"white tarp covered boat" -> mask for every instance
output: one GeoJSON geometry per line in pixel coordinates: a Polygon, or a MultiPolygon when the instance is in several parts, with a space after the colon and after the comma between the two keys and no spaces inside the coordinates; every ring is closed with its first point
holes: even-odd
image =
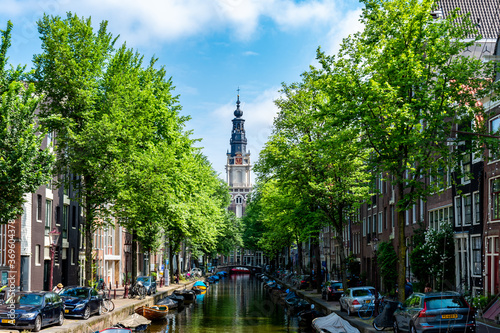
{"type": "Polygon", "coordinates": [[[323,317],[319,317],[314,319],[312,323],[312,327],[318,332],[325,333],[361,333],[358,329],[352,326],[349,322],[345,320],[335,313],[331,313],[330,315],[323,317]]]}

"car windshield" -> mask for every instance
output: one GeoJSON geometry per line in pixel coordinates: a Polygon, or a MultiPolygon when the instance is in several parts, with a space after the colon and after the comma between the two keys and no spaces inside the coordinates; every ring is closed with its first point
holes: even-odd
{"type": "Polygon", "coordinates": [[[42,295],[34,294],[17,294],[7,299],[6,304],[30,305],[41,305],[43,302],[43,297],[42,295]]]}
{"type": "Polygon", "coordinates": [[[84,299],[88,297],[88,290],[83,288],[72,288],[70,289],[65,289],[59,294],[60,296],[75,297],[84,299]]]}
{"type": "Polygon", "coordinates": [[[373,296],[375,292],[374,289],[357,289],[359,290],[354,290],[352,291],[353,297],[354,297],[373,296]]]}
{"type": "Polygon", "coordinates": [[[138,277],[137,280],[137,282],[141,282],[144,284],[142,285],[148,286],[150,284],[149,277],[138,277]]]}
{"type": "Polygon", "coordinates": [[[336,283],[331,283],[331,287],[337,289],[342,288],[342,283],[338,282],[334,282],[336,283]]]}
{"type": "Polygon", "coordinates": [[[460,297],[447,296],[447,297],[425,299],[426,307],[429,310],[441,309],[452,308],[466,308],[467,306],[464,300],[460,297]]]}

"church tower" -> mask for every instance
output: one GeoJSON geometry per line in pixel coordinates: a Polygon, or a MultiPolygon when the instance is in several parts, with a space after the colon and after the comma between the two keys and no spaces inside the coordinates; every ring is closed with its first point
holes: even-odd
{"type": "Polygon", "coordinates": [[[231,203],[228,209],[234,212],[237,217],[241,217],[245,214],[246,203],[250,192],[252,188],[250,173],[251,172],[250,153],[246,149],[247,141],[244,126],[245,120],[241,118],[244,112],[240,109],[239,93],[236,104],[237,108],[234,112],[235,117],[232,121],[233,124],[230,142],[230,151],[227,152],[226,175],[226,180],[228,184],[231,195],[231,203]]]}

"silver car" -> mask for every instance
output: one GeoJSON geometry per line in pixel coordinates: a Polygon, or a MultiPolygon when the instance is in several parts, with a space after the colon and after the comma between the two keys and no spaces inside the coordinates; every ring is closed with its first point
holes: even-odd
{"type": "Polygon", "coordinates": [[[413,293],[394,314],[394,331],[397,333],[404,331],[412,333],[441,332],[448,332],[473,333],[476,331],[475,310],[471,308],[462,296],[456,292],[436,292],[432,293],[413,293]]]}
{"type": "MultiPolygon", "coordinates": [[[[360,287],[355,287],[346,289],[343,295],[339,299],[341,311],[347,311],[347,315],[349,316],[357,312],[360,307],[364,304],[369,303],[373,303],[375,299],[376,291],[375,287],[365,286],[360,287]]],[[[380,298],[380,294],[377,296],[380,298]]]]}

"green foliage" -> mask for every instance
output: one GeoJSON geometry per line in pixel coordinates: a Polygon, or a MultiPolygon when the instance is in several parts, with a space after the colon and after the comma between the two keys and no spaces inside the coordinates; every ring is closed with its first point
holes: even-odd
{"type": "Polygon", "coordinates": [[[451,283],[454,281],[455,271],[453,227],[451,223],[441,223],[438,230],[430,229],[425,231],[425,241],[422,243],[417,243],[410,255],[410,261],[413,267],[413,271],[417,274],[417,278],[422,279],[421,281],[429,281],[429,277],[434,279],[439,289],[443,289],[446,280],[451,283]]]}
{"type": "Polygon", "coordinates": [[[385,289],[389,291],[393,289],[397,282],[397,255],[391,242],[380,242],[378,246],[377,253],[377,262],[379,271],[383,278],[385,289]]]}
{"type": "Polygon", "coordinates": [[[1,35],[0,56],[0,191],[1,195],[0,206],[0,224],[6,224],[10,219],[14,219],[23,213],[24,195],[35,191],[38,187],[50,180],[54,161],[54,156],[50,147],[41,151],[42,141],[48,130],[35,121],[35,111],[39,105],[39,98],[35,96],[34,85],[21,81],[25,74],[23,67],[6,69],[7,57],[7,51],[10,46],[12,24],[9,20],[6,30],[0,30],[1,35]]]}

